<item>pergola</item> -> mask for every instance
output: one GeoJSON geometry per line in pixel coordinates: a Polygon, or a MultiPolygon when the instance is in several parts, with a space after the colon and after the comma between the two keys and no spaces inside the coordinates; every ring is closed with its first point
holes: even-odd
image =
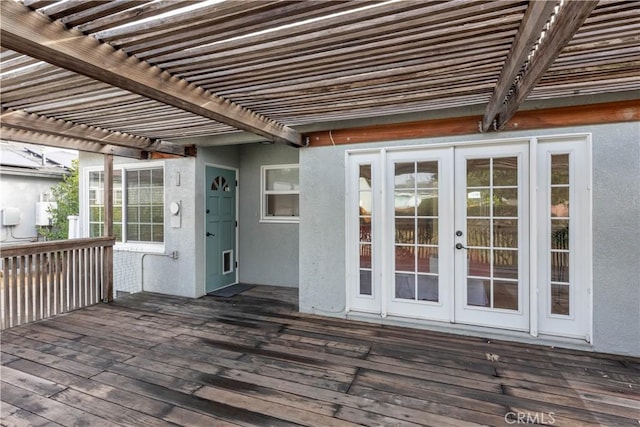
{"type": "MultiPolygon", "coordinates": [[[[640,88],[640,2],[634,1],[400,1],[296,1],[238,0],[194,2],[129,0],[102,1],[8,0],[1,2],[1,36],[2,138],[144,159],[154,152],[176,155],[194,155],[189,139],[197,137],[200,145],[226,144],[230,141],[271,141],[301,147],[321,141],[321,137],[310,138],[311,132],[353,127],[362,119],[376,117],[388,123],[436,114],[438,110],[482,105],[484,116],[467,120],[465,131],[487,132],[503,129],[526,101],[634,91],[640,88]]],[[[612,107],[610,121],[638,117],[637,101],[612,107]]]]}

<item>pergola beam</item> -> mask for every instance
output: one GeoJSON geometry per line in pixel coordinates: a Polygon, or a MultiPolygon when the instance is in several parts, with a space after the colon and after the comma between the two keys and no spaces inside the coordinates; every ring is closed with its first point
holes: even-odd
{"type": "Polygon", "coordinates": [[[11,110],[3,109],[0,113],[0,121],[4,127],[18,129],[69,138],[75,140],[123,147],[146,151],[154,151],[169,154],[185,156],[185,147],[181,145],[127,134],[119,132],[114,132],[91,126],[77,124],[59,119],[50,118],[19,110],[11,110]]]}
{"type": "Polygon", "coordinates": [[[555,21],[541,41],[535,53],[520,76],[519,80],[514,79],[510,81],[508,79],[498,82],[504,90],[504,85],[510,86],[506,89],[513,91],[506,100],[497,98],[492,99],[482,120],[482,130],[488,130],[491,123],[495,121],[495,130],[502,130],[506,124],[515,114],[521,105],[562,51],[589,16],[598,3],[598,0],[567,0],[555,17],[555,21]],[[496,103],[500,107],[497,114],[493,113],[496,103]]]}
{"type": "Polygon", "coordinates": [[[47,17],[13,1],[2,1],[0,12],[0,38],[2,46],[29,56],[108,84],[221,123],[259,135],[271,141],[284,143],[295,146],[304,146],[301,134],[293,129],[209,92],[186,81],[173,76],[167,72],[140,60],[80,32],[65,28],[60,22],[53,22],[47,17]]]}
{"type": "Polygon", "coordinates": [[[146,151],[134,148],[130,148],[100,143],[88,140],[45,133],[38,131],[31,131],[7,126],[3,123],[0,127],[0,135],[3,140],[71,149],[87,152],[105,154],[112,154],[117,156],[138,159],[147,159],[150,154],[146,151]]]}
{"type": "Polygon", "coordinates": [[[499,111],[516,77],[523,66],[533,46],[538,39],[542,30],[549,19],[556,5],[555,1],[532,1],[529,5],[525,13],[518,31],[515,36],[514,41],[508,54],[491,98],[487,106],[481,125],[481,131],[485,132],[489,130],[495,117],[499,111]]]}

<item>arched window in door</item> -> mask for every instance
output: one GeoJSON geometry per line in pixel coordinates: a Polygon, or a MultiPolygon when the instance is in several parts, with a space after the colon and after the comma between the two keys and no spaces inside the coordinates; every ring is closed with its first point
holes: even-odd
{"type": "Polygon", "coordinates": [[[230,191],[229,184],[225,177],[221,176],[218,176],[213,179],[211,186],[211,190],[214,191],[230,191]]]}

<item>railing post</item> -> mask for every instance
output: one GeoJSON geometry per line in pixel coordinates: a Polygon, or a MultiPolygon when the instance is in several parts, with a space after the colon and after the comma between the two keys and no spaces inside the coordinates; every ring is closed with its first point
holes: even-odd
{"type": "MultiPolygon", "coordinates": [[[[104,219],[104,236],[113,238],[113,155],[109,154],[104,154],[104,208],[105,212],[104,219]]],[[[104,258],[104,288],[103,301],[108,302],[113,301],[113,246],[105,247],[104,258]]]]}

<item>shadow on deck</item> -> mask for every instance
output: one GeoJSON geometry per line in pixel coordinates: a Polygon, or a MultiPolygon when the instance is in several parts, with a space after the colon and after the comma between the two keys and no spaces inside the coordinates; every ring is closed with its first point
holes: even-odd
{"type": "Polygon", "coordinates": [[[297,313],[297,293],[295,289],[258,286],[234,297],[189,299],[145,293],[136,294],[44,321],[16,327],[2,332],[2,425],[180,425],[199,426],[222,425],[298,425],[321,426],[346,425],[431,425],[436,426],[511,425],[526,421],[561,426],[638,425],[640,401],[640,359],[496,341],[308,315],[297,313]]]}

